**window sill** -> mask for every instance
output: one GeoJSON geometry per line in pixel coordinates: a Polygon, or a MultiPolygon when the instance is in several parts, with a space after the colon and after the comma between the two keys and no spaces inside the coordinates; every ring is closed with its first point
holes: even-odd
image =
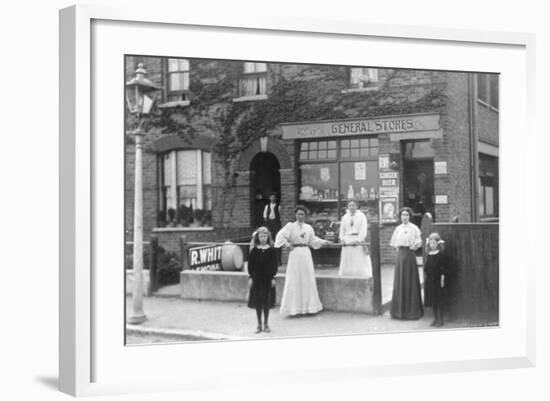
{"type": "Polygon", "coordinates": [[[265,100],[269,97],[267,95],[263,94],[262,95],[246,96],[241,97],[233,99],[233,102],[255,101],[258,100],[265,100]]]}
{"type": "Polygon", "coordinates": [[[164,103],[159,105],[158,107],[162,109],[180,107],[185,107],[190,105],[190,101],[188,100],[183,100],[185,101],[179,100],[181,101],[173,101],[164,103]]]}
{"type": "Polygon", "coordinates": [[[377,86],[372,86],[361,88],[351,88],[345,89],[340,92],[343,94],[354,93],[369,92],[378,90],[379,86],[380,85],[375,85],[377,86]]]}
{"type": "Polygon", "coordinates": [[[153,228],[153,232],[157,233],[168,232],[202,232],[213,231],[215,227],[156,227],[158,228],[153,228]]]}

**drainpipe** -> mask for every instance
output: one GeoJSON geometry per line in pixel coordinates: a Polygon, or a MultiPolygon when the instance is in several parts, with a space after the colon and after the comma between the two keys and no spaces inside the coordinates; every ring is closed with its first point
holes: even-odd
{"type": "Polygon", "coordinates": [[[471,222],[477,222],[479,218],[478,203],[478,155],[477,144],[478,140],[477,136],[476,115],[476,92],[474,84],[474,79],[475,75],[472,73],[468,73],[468,95],[469,137],[470,147],[469,151],[470,161],[470,191],[471,213],[471,222]]]}

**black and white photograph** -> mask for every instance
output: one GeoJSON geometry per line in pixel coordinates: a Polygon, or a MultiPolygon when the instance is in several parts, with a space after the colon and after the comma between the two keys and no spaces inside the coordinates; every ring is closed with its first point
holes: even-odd
{"type": "Polygon", "coordinates": [[[251,60],[208,59],[142,55],[125,55],[125,107],[124,204],[125,222],[124,265],[126,300],[126,345],[142,344],[345,335],[499,327],[499,73],[408,69],[374,66],[324,65],[251,60]]]}

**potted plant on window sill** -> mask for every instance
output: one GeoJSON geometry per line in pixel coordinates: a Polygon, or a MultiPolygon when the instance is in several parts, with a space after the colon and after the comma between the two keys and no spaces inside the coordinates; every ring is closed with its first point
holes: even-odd
{"type": "Polygon", "coordinates": [[[193,211],[192,207],[188,207],[184,205],[181,205],[179,209],[179,214],[178,218],[179,220],[178,227],[188,227],[193,221],[193,211]]]}
{"type": "Polygon", "coordinates": [[[170,208],[167,210],[168,220],[166,226],[167,227],[175,227],[176,223],[175,220],[176,210],[172,208],[170,208]]]}
{"type": "Polygon", "coordinates": [[[193,220],[192,227],[200,227],[202,226],[204,222],[205,210],[201,209],[195,209],[193,213],[193,220]]]}

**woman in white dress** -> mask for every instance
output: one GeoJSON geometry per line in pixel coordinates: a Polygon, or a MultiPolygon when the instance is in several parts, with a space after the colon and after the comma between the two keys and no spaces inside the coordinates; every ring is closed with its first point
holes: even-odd
{"type": "Polygon", "coordinates": [[[340,264],[338,274],[341,276],[349,276],[372,277],[372,266],[366,245],[362,245],[366,240],[368,226],[367,219],[364,213],[358,210],[358,203],[354,200],[348,200],[348,208],[346,214],[342,217],[339,234],[340,242],[346,246],[342,246],[340,264]]]}
{"type": "Polygon", "coordinates": [[[288,223],[276,234],[275,247],[280,247],[285,246],[290,248],[286,272],[285,282],[281,302],[280,313],[289,315],[312,314],[321,311],[323,307],[319,297],[315,278],[313,261],[309,247],[317,249],[332,242],[315,237],[313,227],[305,223],[307,209],[302,206],[297,206],[295,210],[296,222],[288,223]]]}

